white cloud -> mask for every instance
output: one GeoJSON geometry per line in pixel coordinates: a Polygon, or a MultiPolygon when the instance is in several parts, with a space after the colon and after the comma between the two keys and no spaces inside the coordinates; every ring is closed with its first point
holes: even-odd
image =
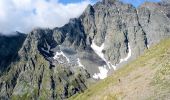
{"type": "Polygon", "coordinates": [[[26,33],[27,33],[36,27],[50,27],[48,28],[60,27],[62,26],[68,22],[70,18],[74,18],[80,16],[81,14],[90,2],[90,0],[85,0],[81,2],[77,3],[73,3],[65,4],[60,3],[56,0],[51,0],[47,2],[47,0],[1,0],[0,3],[0,32],[7,34],[8,33],[15,31],[20,31],[26,33]]]}

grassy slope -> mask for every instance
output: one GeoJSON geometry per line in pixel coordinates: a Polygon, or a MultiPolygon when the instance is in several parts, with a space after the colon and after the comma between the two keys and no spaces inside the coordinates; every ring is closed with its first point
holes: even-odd
{"type": "Polygon", "coordinates": [[[166,39],[157,45],[152,47],[148,50],[147,50],[143,56],[141,56],[134,61],[127,65],[121,68],[116,71],[109,77],[104,80],[103,80],[92,86],[87,90],[84,93],[76,95],[69,99],[78,100],[128,100],[150,100],[161,99],[166,100],[170,99],[170,39],[166,39]]]}

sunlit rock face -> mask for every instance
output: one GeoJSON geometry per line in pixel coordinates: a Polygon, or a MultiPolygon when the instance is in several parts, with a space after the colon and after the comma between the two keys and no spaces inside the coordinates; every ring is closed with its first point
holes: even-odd
{"type": "Polygon", "coordinates": [[[145,49],[152,45],[158,43],[162,39],[170,37],[170,31],[169,8],[167,5],[154,3],[146,3],[142,5],[138,8],[136,8],[129,4],[124,4],[116,0],[104,0],[101,2],[99,2],[94,5],[93,6],[89,5],[80,17],[74,19],[70,19],[69,23],[60,28],[48,29],[35,29],[27,35],[26,39],[23,39],[22,45],[16,51],[17,55],[16,59],[10,61],[7,71],[0,78],[0,98],[3,99],[15,98],[20,99],[25,96],[29,96],[26,98],[36,99],[34,100],[43,98],[51,100],[52,99],[65,99],[77,93],[83,92],[92,83],[98,80],[106,78],[113,71],[117,69],[124,64],[125,64],[134,59],[143,53],[145,49]]]}

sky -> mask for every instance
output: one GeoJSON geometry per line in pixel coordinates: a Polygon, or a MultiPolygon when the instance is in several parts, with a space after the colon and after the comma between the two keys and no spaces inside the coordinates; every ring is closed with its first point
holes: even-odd
{"type": "MultiPolygon", "coordinates": [[[[60,2],[64,4],[73,3],[75,3],[84,1],[86,0],[57,0],[60,2]]],[[[91,0],[91,2],[95,2],[100,0],[91,0]]]]}
{"type": "MultiPolygon", "coordinates": [[[[93,4],[98,1],[101,1],[99,0],[0,0],[0,32],[1,34],[5,34],[7,35],[12,33],[15,31],[19,31],[24,33],[28,33],[34,28],[38,27],[45,28],[49,28],[60,27],[67,23],[68,23],[69,19],[71,18],[75,18],[80,16],[87,6],[89,4],[93,4]]],[[[136,7],[146,0],[122,0],[127,3],[131,3],[136,7]]],[[[160,1],[158,0],[147,0],[150,1],[160,1]]]]}
{"type": "Polygon", "coordinates": [[[123,2],[132,4],[136,7],[140,6],[143,2],[147,1],[152,2],[159,2],[161,0],[122,0],[123,2]]]}

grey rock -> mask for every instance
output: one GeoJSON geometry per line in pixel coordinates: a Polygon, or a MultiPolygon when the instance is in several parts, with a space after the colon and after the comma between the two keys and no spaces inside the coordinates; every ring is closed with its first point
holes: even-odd
{"type": "Polygon", "coordinates": [[[15,33],[17,34],[10,36],[0,35],[0,75],[6,70],[7,70],[9,64],[14,61],[18,59],[16,59],[18,56],[18,52],[20,48],[21,48],[24,41],[26,37],[26,34],[21,33],[17,32],[15,33]]]}
{"type": "Polygon", "coordinates": [[[157,43],[162,39],[170,37],[170,19],[170,8],[168,4],[158,3],[151,3],[147,2],[142,5],[138,8],[136,8],[129,4],[124,4],[117,0],[104,0],[92,6],[90,4],[79,18],[70,19],[69,23],[59,28],[57,27],[53,29],[35,29],[30,33],[27,36],[20,50],[16,50],[19,59],[11,62],[8,67],[9,68],[0,78],[0,98],[3,99],[15,98],[20,99],[25,96],[29,99],[39,99],[43,98],[48,99],[65,99],[77,93],[83,92],[92,83],[97,81],[93,79],[93,75],[100,72],[99,67],[102,67],[111,72],[113,69],[109,67],[110,63],[115,66],[119,67],[128,62],[143,54],[144,50],[157,43]],[[95,43],[97,47],[98,51],[100,46],[105,45],[99,53],[103,54],[104,58],[94,52],[96,52],[92,46],[95,43]],[[123,63],[123,58],[126,58],[123,63]]]}

